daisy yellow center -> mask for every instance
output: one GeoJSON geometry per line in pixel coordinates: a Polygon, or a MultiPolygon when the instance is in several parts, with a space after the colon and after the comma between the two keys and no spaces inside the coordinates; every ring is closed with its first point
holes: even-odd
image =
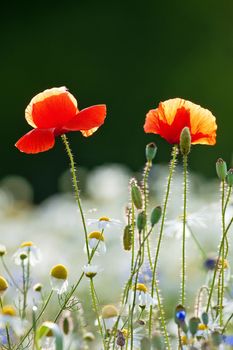
{"type": "Polygon", "coordinates": [[[113,305],[107,305],[103,307],[102,312],[102,317],[105,319],[109,318],[116,317],[118,316],[118,312],[117,308],[113,305]]]}
{"type": "Polygon", "coordinates": [[[20,247],[22,248],[27,247],[29,247],[33,246],[33,242],[32,241],[29,241],[21,243],[20,247]]]}
{"type": "Polygon", "coordinates": [[[6,279],[1,276],[0,277],[0,292],[4,292],[8,287],[8,283],[7,283],[6,279]]]}
{"type": "Polygon", "coordinates": [[[200,323],[198,326],[198,330],[202,330],[203,331],[209,328],[204,324],[200,323]]]}
{"type": "Polygon", "coordinates": [[[11,316],[13,316],[11,317],[16,316],[16,311],[14,307],[10,305],[7,305],[3,307],[2,312],[3,315],[11,316]]]}
{"type": "Polygon", "coordinates": [[[144,285],[146,284],[138,283],[135,287],[136,290],[146,293],[147,291],[147,287],[144,285]]]}
{"type": "Polygon", "coordinates": [[[183,335],[185,336],[181,336],[181,341],[182,345],[188,345],[188,341],[187,336],[183,335]]]}
{"type": "MultiPolygon", "coordinates": [[[[229,264],[227,260],[225,259],[224,258],[223,265],[224,270],[225,269],[229,268],[229,264]]],[[[220,270],[222,267],[222,259],[219,259],[219,261],[218,266],[220,270]]]]}
{"type": "Polygon", "coordinates": [[[94,238],[98,240],[104,241],[104,237],[102,233],[99,231],[94,231],[92,232],[88,235],[89,240],[90,239],[93,239],[94,238]]]}
{"type": "Polygon", "coordinates": [[[100,216],[99,221],[103,221],[110,222],[110,218],[109,218],[105,216],[102,217],[101,218],[100,216]]]}
{"type": "Polygon", "coordinates": [[[57,265],[56,265],[51,269],[50,274],[53,277],[59,279],[66,280],[68,275],[68,271],[64,265],[60,264],[59,264],[57,265]]]}
{"type": "Polygon", "coordinates": [[[122,333],[124,337],[124,338],[128,338],[129,336],[129,330],[125,328],[122,329],[122,333]]]}

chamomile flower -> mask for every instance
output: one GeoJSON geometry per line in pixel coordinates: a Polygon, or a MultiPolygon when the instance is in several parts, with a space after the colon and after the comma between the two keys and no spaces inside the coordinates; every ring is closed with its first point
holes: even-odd
{"type": "Polygon", "coordinates": [[[21,318],[17,316],[16,311],[14,307],[10,305],[5,305],[0,312],[0,328],[5,328],[7,327],[13,330],[14,333],[18,336],[22,336],[24,333],[25,329],[27,325],[27,321],[26,320],[22,320],[21,318]]]}
{"type": "Polygon", "coordinates": [[[67,291],[68,287],[68,272],[67,268],[63,265],[61,264],[57,264],[59,265],[56,265],[51,269],[50,274],[52,289],[57,292],[58,295],[62,294],[67,291]]]}
{"type": "Polygon", "coordinates": [[[103,270],[98,267],[100,266],[89,264],[85,265],[84,264],[83,271],[85,273],[86,277],[91,278],[95,277],[97,273],[102,271],[103,270]]]}
{"type": "MultiPolygon", "coordinates": [[[[99,254],[105,254],[106,252],[106,247],[104,239],[104,236],[102,232],[98,231],[92,231],[88,236],[88,244],[90,249],[92,250],[92,249],[96,250],[96,253],[99,254]]],[[[84,247],[84,251],[86,251],[86,247],[84,247]]]]}
{"type": "Polygon", "coordinates": [[[5,278],[1,276],[0,277],[0,298],[3,296],[8,288],[8,284],[5,278]]]}
{"type": "Polygon", "coordinates": [[[23,242],[13,256],[13,258],[15,262],[16,265],[21,265],[22,263],[23,262],[26,266],[28,263],[32,266],[33,266],[40,262],[41,258],[41,254],[39,249],[35,246],[33,242],[29,241],[27,242],[23,242]]]}
{"type": "Polygon", "coordinates": [[[110,228],[116,226],[121,226],[121,222],[119,220],[113,219],[110,218],[106,216],[103,216],[98,219],[88,219],[87,222],[88,225],[91,226],[97,225],[98,228],[101,232],[101,230],[105,230],[106,228],[110,228]]]}
{"type": "MultiPolygon", "coordinates": [[[[113,305],[109,304],[110,305],[105,305],[102,309],[102,310],[101,314],[104,325],[107,330],[109,330],[113,328],[115,324],[118,319],[118,315],[119,315],[117,308],[113,305]]],[[[118,326],[118,328],[120,328],[122,323],[121,319],[119,319],[118,326]]]]}
{"type": "Polygon", "coordinates": [[[151,297],[145,284],[141,283],[137,283],[136,285],[132,287],[131,291],[130,291],[128,304],[131,305],[133,305],[135,298],[135,305],[137,305],[141,307],[142,308],[147,308],[151,306],[155,306],[156,305],[156,301],[155,299],[151,297]]]}

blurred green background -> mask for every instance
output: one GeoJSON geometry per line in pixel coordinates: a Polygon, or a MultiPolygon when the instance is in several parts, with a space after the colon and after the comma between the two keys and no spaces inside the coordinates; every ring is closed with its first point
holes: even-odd
{"type": "Polygon", "coordinates": [[[174,97],[183,97],[210,109],[217,118],[218,126],[217,145],[213,147],[197,146],[193,147],[190,162],[191,168],[208,176],[215,176],[215,159],[220,156],[230,162],[232,154],[232,126],[233,98],[232,93],[233,71],[233,2],[224,0],[162,1],[98,1],[76,0],[78,1],[16,2],[2,5],[0,26],[1,30],[1,145],[0,149],[1,165],[1,177],[10,174],[19,174],[27,178],[34,187],[36,201],[40,201],[57,190],[57,179],[67,166],[67,161],[61,142],[57,139],[56,147],[52,151],[33,156],[22,154],[13,146],[17,139],[31,129],[24,119],[24,111],[32,96],[47,88],[65,85],[77,97],[80,109],[97,103],[106,103],[108,108],[108,116],[104,125],[92,138],[84,139],[79,132],[71,135],[71,142],[78,164],[88,168],[105,163],[112,162],[124,163],[134,170],[140,169],[144,161],[144,147],[147,142],[155,141],[159,148],[157,162],[167,162],[170,157],[170,146],[158,136],[145,134],[142,129],[146,112],[158,105],[159,101],[174,97]]]}

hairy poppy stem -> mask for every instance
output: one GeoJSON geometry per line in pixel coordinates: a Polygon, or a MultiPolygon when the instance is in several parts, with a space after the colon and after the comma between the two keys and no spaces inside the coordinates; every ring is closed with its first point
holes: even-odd
{"type": "Polygon", "coordinates": [[[74,189],[75,199],[78,205],[82,221],[84,231],[85,235],[85,242],[88,259],[90,258],[90,254],[88,242],[88,237],[86,225],[83,211],[79,194],[78,182],[77,180],[75,164],[74,159],[68,140],[67,136],[64,133],[61,137],[68,155],[70,162],[70,167],[74,189]]]}
{"type": "MultiPolygon", "coordinates": [[[[162,302],[160,296],[158,288],[158,284],[156,280],[156,276],[158,260],[161,245],[163,234],[167,206],[169,197],[172,178],[174,172],[178,150],[178,146],[174,144],[172,152],[172,158],[170,164],[170,169],[168,178],[166,191],[163,209],[161,221],[161,223],[159,235],[155,257],[153,269],[152,285],[151,292],[151,296],[153,297],[156,290],[156,294],[158,299],[158,303],[161,322],[163,333],[165,338],[166,348],[170,350],[170,344],[169,337],[167,331],[162,302]]],[[[152,307],[150,307],[149,324],[149,334],[151,337],[152,327],[152,307]]]]}
{"type": "Polygon", "coordinates": [[[184,307],[185,305],[185,289],[186,269],[186,263],[185,259],[186,259],[185,253],[186,235],[186,227],[187,207],[187,162],[188,156],[184,154],[183,159],[183,169],[184,183],[183,202],[183,225],[182,244],[182,266],[181,279],[182,277],[181,286],[181,303],[184,307]]]}

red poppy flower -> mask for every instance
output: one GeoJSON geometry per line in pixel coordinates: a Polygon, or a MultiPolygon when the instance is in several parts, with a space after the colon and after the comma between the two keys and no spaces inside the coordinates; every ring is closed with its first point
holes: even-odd
{"type": "Polygon", "coordinates": [[[104,122],[106,115],[106,105],[97,105],[89,107],[79,111],[77,107],[77,102],[74,96],[64,87],[56,88],[48,89],[36,95],[30,102],[25,111],[25,117],[27,121],[34,129],[29,132],[19,139],[15,145],[21,152],[30,153],[37,153],[46,151],[52,148],[55,143],[55,137],[71,131],[80,131],[86,137],[91,136],[104,122]]]}
{"type": "Polygon", "coordinates": [[[202,108],[202,107],[191,102],[180,98],[174,98],[160,103],[158,108],[149,111],[146,116],[146,120],[144,126],[144,131],[147,133],[151,133],[158,134],[172,144],[178,144],[180,140],[180,134],[184,127],[188,127],[190,131],[192,144],[201,144],[214,145],[216,142],[216,134],[217,126],[215,120],[215,118],[209,110],[202,108]]]}

